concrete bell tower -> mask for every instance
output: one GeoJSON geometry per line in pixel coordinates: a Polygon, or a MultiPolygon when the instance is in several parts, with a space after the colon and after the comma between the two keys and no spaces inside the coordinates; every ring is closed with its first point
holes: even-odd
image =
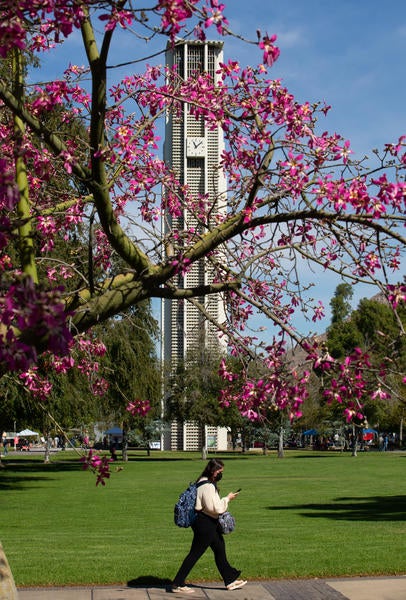
{"type": "MultiPolygon", "coordinates": [[[[181,183],[187,186],[191,194],[201,198],[205,197],[205,202],[213,207],[212,213],[226,212],[226,181],[223,173],[219,166],[224,144],[222,129],[210,130],[206,128],[203,117],[195,118],[186,102],[182,108],[181,116],[168,113],[165,132],[164,153],[164,160],[176,173],[181,183]]],[[[198,309],[190,303],[163,299],[162,304],[162,357],[165,364],[175,368],[177,363],[188,358],[192,349],[204,344],[207,349],[226,350],[226,342],[218,334],[213,325],[206,320],[198,309]]],[[[185,79],[197,73],[208,72],[216,82],[218,66],[223,59],[222,42],[204,41],[180,42],[173,47],[168,47],[166,54],[166,64],[171,67],[175,66],[180,77],[185,79]]],[[[165,440],[165,449],[180,450],[198,450],[202,447],[201,432],[193,423],[172,423],[170,439],[165,440]]],[[[212,267],[205,258],[198,262],[184,275],[178,274],[177,286],[187,288],[210,283],[213,279],[212,267]]],[[[184,210],[182,215],[176,218],[164,214],[162,230],[164,236],[173,229],[188,230],[194,229],[197,234],[205,232],[202,223],[191,212],[184,210]]],[[[219,294],[196,298],[214,319],[220,322],[225,321],[225,312],[223,300],[219,294]]],[[[207,427],[207,433],[210,440],[215,442],[215,448],[219,450],[228,447],[225,428],[207,427]]]]}

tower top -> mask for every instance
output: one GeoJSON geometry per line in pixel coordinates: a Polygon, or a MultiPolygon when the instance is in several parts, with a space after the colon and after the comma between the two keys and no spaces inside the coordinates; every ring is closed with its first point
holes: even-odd
{"type": "Polygon", "coordinates": [[[166,50],[169,51],[175,47],[185,45],[202,46],[207,45],[221,49],[223,48],[224,42],[220,40],[207,40],[203,41],[199,40],[188,40],[180,39],[175,41],[174,45],[168,41],[167,45],[166,50]]]}

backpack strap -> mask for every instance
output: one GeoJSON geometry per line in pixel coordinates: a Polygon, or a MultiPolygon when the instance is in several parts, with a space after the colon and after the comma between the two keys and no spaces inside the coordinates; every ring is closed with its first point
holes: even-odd
{"type": "MultiPolygon", "coordinates": [[[[197,488],[205,484],[210,483],[212,483],[208,480],[203,480],[205,481],[201,481],[197,483],[196,484],[196,491],[197,489],[197,488]]],[[[196,511],[196,513],[202,512],[201,509],[200,511],[196,511]]]]}
{"type": "Polygon", "coordinates": [[[205,481],[201,481],[197,483],[196,484],[196,488],[200,487],[202,485],[208,483],[212,483],[208,480],[203,480],[205,481]]]}

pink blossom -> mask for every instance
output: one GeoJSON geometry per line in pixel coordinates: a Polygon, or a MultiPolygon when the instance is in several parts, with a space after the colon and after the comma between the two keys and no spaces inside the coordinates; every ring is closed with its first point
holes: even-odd
{"type": "Polygon", "coordinates": [[[406,302],[406,285],[400,284],[398,285],[388,285],[387,287],[388,295],[388,299],[392,307],[395,309],[397,308],[400,302],[406,302]]]}
{"type": "Polygon", "coordinates": [[[144,417],[151,411],[151,406],[148,400],[143,400],[138,398],[128,404],[126,410],[132,414],[133,416],[137,415],[143,417],[144,417]]]}
{"type": "Polygon", "coordinates": [[[191,260],[188,258],[184,256],[180,255],[178,255],[178,257],[172,260],[170,260],[170,263],[174,269],[174,272],[182,274],[183,276],[189,271],[191,264],[191,260]]]}
{"type": "Polygon", "coordinates": [[[0,57],[6,58],[9,50],[14,47],[21,49],[26,48],[26,32],[22,24],[19,19],[12,17],[10,20],[0,20],[0,57]]]}
{"type": "Polygon", "coordinates": [[[101,456],[96,453],[91,449],[88,454],[80,459],[83,465],[83,469],[85,470],[89,469],[97,475],[96,486],[100,484],[105,485],[105,480],[110,478],[110,463],[113,462],[112,459],[105,456],[101,456]]]}
{"type": "Polygon", "coordinates": [[[259,43],[259,47],[263,50],[263,61],[266,65],[271,66],[278,58],[280,54],[280,49],[273,45],[277,38],[277,36],[273,34],[270,38],[267,33],[259,43]]]}
{"type": "Polygon", "coordinates": [[[223,34],[224,30],[224,26],[229,25],[228,21],[223,14],[225,8],[225,4],[219,4],[218,0],[210,0],[211,6],[202,8],[206,16],[204,23],[205,28],[207,28],[214,24],[219,34],[223,34]]]}
{"type": "Polygon", "coordinates": [[[379,386],[371,395],[371,399],[378,399],[382,400],[386,399],[390,397],[390,394],[389,394],[381,389],[379,386]]]}
{"type": "Polygon", "coordinates": [[[105,31],[110,31],[115,29],[116,25],[120,25],[124,29],[132,24],[133,20],[133,16],[131,12],[126,10],[118,10],[114,7],[111,14],[104,14],[99,16],[99,19],[103,21],[108,21],[105,27],[105,31]]]}

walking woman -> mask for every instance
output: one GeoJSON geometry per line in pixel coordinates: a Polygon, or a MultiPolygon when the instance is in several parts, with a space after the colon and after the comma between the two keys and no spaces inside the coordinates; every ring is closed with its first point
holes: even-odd
{"type": "Polygon", "coordinates": [[[218,516],[227,511],[229,502],[239,494],[230,492],[226,497],[220,498],[216,483],[222,478],[224,467],[223,461],[216,459],[211,459],[196,483],[203,482],[197,489],[197,498],[195,508],[197,512],[197,516],[192,526],[194,534],[190,551],[183,562],[173,581],[171,592],[194,593],[193,589],[185,585],[185,581],[189,573],[209,546],[213,551],[216,565],[227,589],[232,590],[242,588],[248,581],[238,579],[241,572],[229,564],[226,555],[224,538],[218,526],[218,516]]]}

